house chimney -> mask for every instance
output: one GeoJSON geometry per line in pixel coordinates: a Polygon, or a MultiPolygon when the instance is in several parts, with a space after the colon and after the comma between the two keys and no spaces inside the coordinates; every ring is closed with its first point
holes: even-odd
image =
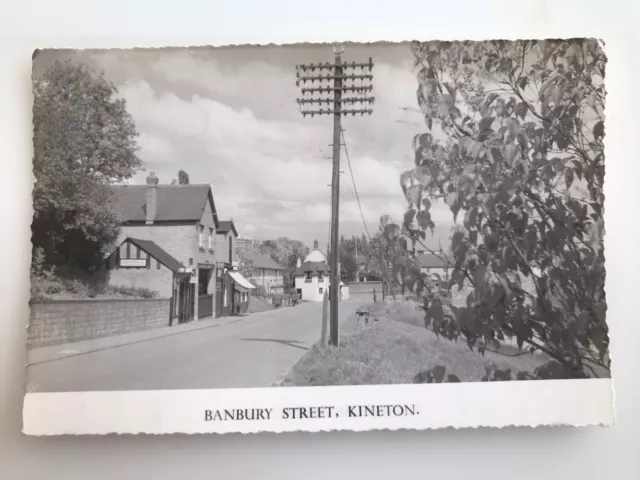
{"type": "Polygon", "coordinates": [[[317,250],[319,245],[317,240],[314,240],[313,248],[317,250]]]}
{"type": "Polygon", "coordinates": [[[146,224],[153,224],[154,221],[157,215],[157,197],[158,181],[159,181],[154,172],[151,172],[146,179],[146,224]]]}

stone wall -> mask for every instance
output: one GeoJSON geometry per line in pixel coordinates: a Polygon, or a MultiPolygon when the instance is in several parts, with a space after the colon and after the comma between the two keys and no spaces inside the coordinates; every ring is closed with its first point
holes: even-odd
{"type": "Polygon", "coordinates": [[[28,348],[35,348],[52,345],[68,343],[169,326],[170,299],[123,299],[77,300],[57,300],[35,301],[31,302],[30,320],[28,331],[28,348]]]}

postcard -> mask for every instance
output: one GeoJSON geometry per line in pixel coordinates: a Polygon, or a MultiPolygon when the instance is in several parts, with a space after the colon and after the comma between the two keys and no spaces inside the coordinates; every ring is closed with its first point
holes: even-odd
{"type": "Polygon", "coordinates": [[[417,429],[557,425],[611,425],[614,419],[605,283],[605,50],[599,39],[563,39],[354,43],[101,50],[37,50],[33,57],[33,197],[31,290],[23,432],[29,435],[153,434],[417,429]]]}

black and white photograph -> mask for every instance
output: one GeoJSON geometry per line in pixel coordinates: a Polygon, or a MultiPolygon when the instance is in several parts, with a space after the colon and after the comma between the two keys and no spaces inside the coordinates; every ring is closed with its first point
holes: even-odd
{"type": "MultiPolygon", "coordinates": [[[[294,391],[301,387],[415,386],[423,396],[438,395],[439,384],[467,383],[485,389],[488,382],[502,382],[501,388],[561,381],[598,381],[611,378],[605,287],[604,216],[606,58],[603,41],[587,38],[527,40],[426,41],[98,50],[37,50],[33,57],[33,202],[31,284],[26,394],[233,389],[294,391]]],[[[353,404],[341,417],[394,416],[409,422],[420,410],[410,402],[394,405],[353,404]]],[[[254,409],[212,408],[205,421],[263,420],[257,396],[254,409]]],[[[336,415],[329,403],[319,410],[293,405],[281,418],[336,415]]]]}

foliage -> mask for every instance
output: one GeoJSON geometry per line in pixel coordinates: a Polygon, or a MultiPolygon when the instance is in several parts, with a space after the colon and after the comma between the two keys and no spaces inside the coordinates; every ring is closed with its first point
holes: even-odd
{"type": "Polygon", "coordinates": [[[31,299],[40,299],[47,298],[47,295],[61,290],[61,286],[55,274],[55,266],[46,266],[46,258],[42,247],[35,247],[31,266],[31,299]]]}
{"type": "Polygon", "coordinates": [[[291,288],[295,286],[294,275],[299,258],[302,262],[309,252],[309,249],[300,241],[283,237],[279,237],[275,240],[265,240],[260,247],[261,254],[269,255],[274,261],[285,267],[284,276],[284,288],[291,288]]]}
{"type": "Polygon", "coordinates": [[[381,220],[380,230],[371,241],[371,249],[380,266],[380,273],[385,283],[386,287],[392,291],[399,287],[402,296],[409,292],[418,297],[431,294],[432,287],[430,278],[420,272],[420,267],[415,258],[409,250],[407,237],[400,226],[392,222],[389,216],[385,215],[381,220]]]}
{"type": "MultiPolygon", "coordinates": [[[[487,362],[485,365],[485,374],[480,381],[487,382],[521,380],[544,379],[571,379],[576,377],[575,373],[567,369],[566,366],[558,362],[552,361],[536,368],[532,374],[525,371],[518,371],[514,378],[512,368],[500,368],[493,362],[487,362]]],[[[456,375],[450,374],[446,375],[446,367],[442,365],[436,365],[428,370],[418,373],[414,378],[414,383],[447,383],[460,382],[460,380],[456,375]]]]}
{"type": "Polygon", "coordinates": [[[132,287],[113,285],[107,285],[104,291],[104,295],[123,296],[127,297],[146,298],[153,298],[157,297],[157,292],[146,288],[136,287],[132,287]]]}
{"type": "Polygon", "coordinates": [[[446,368],[441,365],[435,365],[435,366],[423,372],[419,372],[414,378],[414,383],[457,383],[461,381],[456,375],[450,374],[445,377],[446,372],[446,368]]]}
{"type": "Polygon", "coordinates": [[[369,271],[368,266],[368,260],[371,255],[370,243],[366,236],[361,237],[352,236],[349,238],[341,236],[339,243],[340,251],[340,255],[341,275],[345,281],[354,281],[359,273],[363,273],[368,277],[372,277],[381,278],[373,272],[369,271]]]}
{"type": "Polygon", "coordinates": [[[254,261],[243,256],[240,251],[238,255],[239,261],[239,265],[238,269],[240,274],[249,280],[253,279],[256,273],[256,269],[254,261]]]}
{"type": "Polygon", "coordinates": [[[269,295],[266,289],[263,285],[257,285],[255,289],[251,290],[251,296],[256,297],[262,298],[266,298],[270,296],[269,295]]]}
{"type": "Polygon", "coordinates": [[[100,74],[93,72],[84,64],[56,61],[48,70],[33,82],[34,103],[33,114],[34,136],[34,152],[33,167],[35,178],[33,194],[34,216],[32,227],[32,237],[35,258],[36,251],[43,253],[46,265],[76,269],[87,272],[94,270],[102,259],[106,248],[117,239],[119,220],[109,207],[111,196],[109,184],[130,178],[141,164],[136,155],[136,131],[133,121],[125,108],[125,101],[117,97],[117,89],[100,74]]]}
{"type": "Polygon", "coordinates": [[[180,185],[188,185],[189,183],[189,176],[186,171],[185,171],[181,169],[178,173],[178,181],[180,185]]]}
{"type": "MultiPolygon", "coordinates": [[[[415,167],[403,173],[399,182],[409,205],[401,226],[392,224],[383,216],[382,227],[388,240],[397,241],[400,232],[420,241],[434,225],[429,211],[433,202],[442,201],[449,207],[455,220],[461,215],[463,229],[452,234],[452,250],[456,265],[451,282],[458,287],[472,285],[466,306],[455,310],[455,332],[439,331],[450,339],[463,334],[470,348],[497,339],[515,337],[519,347],[543,351],[572,376],[609,374],[608,329],[605,320],[603,222],[605,55],[598,41],[571,39],[538,41],[430,42],[412,44],[418,80],[417,100],[429,131],[414,137],[415,167]],[[534,287],[528,292],[521,281],[528,277],[534,287]]],[[[440,321],[442,314],[436,307],[431,314],[440,321]]]]}
{"type": "Polygon", "coordinates": [[[97,276],[92,276],[85,279],[60,277],[56,273],[54,266],[47,266],[44,253],[42,247],[35,247],[31,269],[31,299],[36,300],[43,300],[57,297],[92,298],[99,294],[108,296],[146,298],[153,298],[157,297],[157,292],[144,288],[109,285],[97,276]]]}

